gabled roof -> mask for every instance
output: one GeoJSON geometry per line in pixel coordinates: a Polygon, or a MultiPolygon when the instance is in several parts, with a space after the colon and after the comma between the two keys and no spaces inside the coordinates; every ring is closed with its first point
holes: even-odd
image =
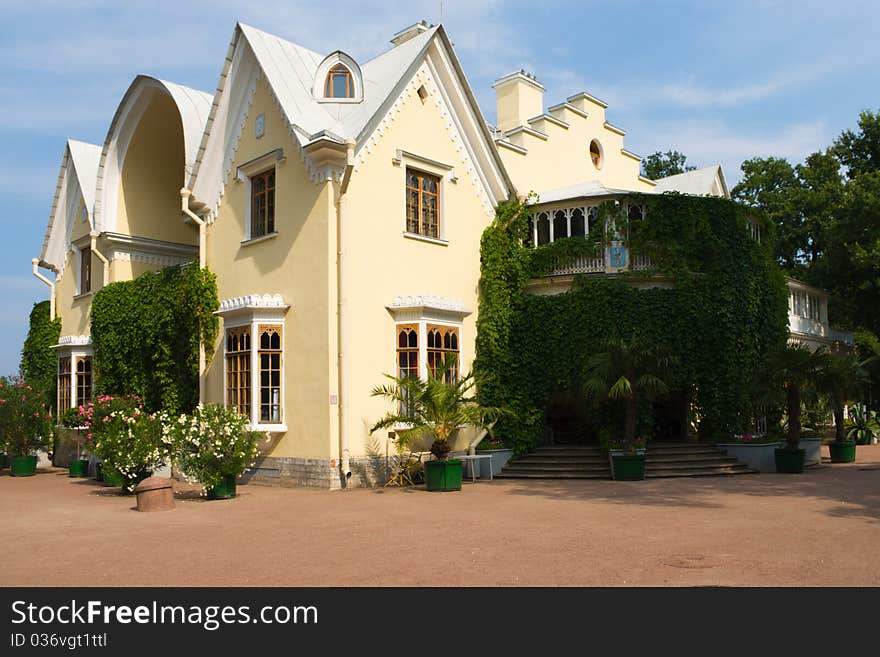
{"type": "Polygon", "coordinates": [[[149,102],[149,91],[155,90],[168,95],[174,102],[180,117],[184,143],[184,163],[185,171],[181,171],[181,187],[185,184],[193,169],[214,98],[211,94],[146,75],[138,75],[132,82],[119,104],[108,131],[100,158],[96,188],[94,224],[99,231],[115,230],[118,187],[126,151],[149,102]]]}
{"type": "Polygon", "coordinates": [[[715,164],[710,166],[656,180],[655,193],[678,192],[685,194],[719,196],[726,198],[731,198],[720,164],[715,164]]]}
{"type": "Polygon", "coordinates": [[[93,213],[97,175],[101,152],[101,146],[69,139],[65,146],[52,206],[40,256],[41,265],[51,268],[60,273],[63,269],[68,244],[74,221],[78,220],[77,209],[81,196],[88,214],[90,226],[94,225],[93,213]]]}
{"type": "Polygon", "coordinates": [[[478,119],[475,133],[487,142],[483,165],[489,164],[500,171],[496,176],[504,182],[494,186],[513,190],[475,100],[442,26],[429,28],[361,65],[358,73],[362,77],[363,99],[358,102],[335,102],[315,96],[316,76],[326,57],[309,49],[253,27],[239,23],[235,28],[189,185],[194,194],[194,201],[216,208],[229,165],[230,144],[236,144],[242,127],[236,122],[249,105],[255,78],[261,75],[268,84],[291,131],[301,147],[320,139],[342,143],[352,139],[358,149],[365,143],[424,59],[431,45],[439,40],[449,55],[448,59],[462,88],[467,107],[478,119]]]}

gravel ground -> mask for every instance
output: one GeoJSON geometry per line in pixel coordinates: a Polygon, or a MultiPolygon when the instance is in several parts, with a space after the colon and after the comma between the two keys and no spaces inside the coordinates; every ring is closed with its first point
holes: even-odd
{"type": "Polygon", "coordinates": [[[328,491],[241,486],[237,499],[207,502],[192,485],[176,484],[176,510],[153,514],[133,512],[135,501],[89,480],[69,479],[61,469],[47,469],[30,478],[11,478],[7,468],[0,477],[0,517],[6,586],[428,586],[684,586],[707,585],[762,586],[880,586],[880,445],[858,447],[857,463],[831,466],[827,461],[799,475],[770,474],[629,482],[595,481],[505,481],[466,483],[458,493],[427,493],[423,488],[328,491]]]}

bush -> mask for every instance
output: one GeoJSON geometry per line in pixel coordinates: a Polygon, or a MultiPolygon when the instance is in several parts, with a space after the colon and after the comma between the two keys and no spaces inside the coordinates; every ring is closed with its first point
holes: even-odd
{"type": "Polygon", "coordinates": [[[0,381],[0,436],[12,456],[22,456],[35,455],[38,450],[48,448],[53,438],[53,426],[52,417],[45,401],[45,392],[26,384],[18,376],[5,381],[0,381]]]}
{"type": "Polygon", "coordinates": [[[199,481],[208,489],[220,483],[224,477],[240,475],[258,455],[257,443],[261,434],[247,429],[249,420],[234,409],[212,404],[196,406],[191,415],[182,415],[168,427],[173,445],[175,463],[183,473],[199,481]]]}
{"type": "Polygon", "coordinates": [[[96,401],[79,407],[79,425],[86,428],[86,449],[102,460],[102,469],[105,475],[120,474],[128,493],[139,479],[166,465],[170,456],[170,440],[167,433],[164,415],[146,413],[139,398],[135,396],[116,397],[102,394],[96,401]]]}

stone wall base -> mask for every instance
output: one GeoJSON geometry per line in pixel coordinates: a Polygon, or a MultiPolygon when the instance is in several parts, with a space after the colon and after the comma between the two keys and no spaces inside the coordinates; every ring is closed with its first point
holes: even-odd
{"type": "Polygon", "coordinates": [[[293,457],[274,457],[268,456],[261,458],[239,478],[239,482],[282,487],[303,487],[333,490],[345,487],[352,488],[376,487],[381,486],[391,478],[396,469],[396,457],[391,457],[386,461],[386,457],[352,457],[350,461],[351,477],[343,484],[339,461],[334,459],[312,459],[293,457]]]}

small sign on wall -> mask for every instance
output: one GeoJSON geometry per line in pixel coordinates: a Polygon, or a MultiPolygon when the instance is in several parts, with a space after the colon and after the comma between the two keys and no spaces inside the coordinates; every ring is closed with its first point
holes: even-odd
{"type": "Polygon", "coordinates": [[[260,114],[255,117],[255,138],[260,139],[265,133],[265,114],[260,114]]]}

